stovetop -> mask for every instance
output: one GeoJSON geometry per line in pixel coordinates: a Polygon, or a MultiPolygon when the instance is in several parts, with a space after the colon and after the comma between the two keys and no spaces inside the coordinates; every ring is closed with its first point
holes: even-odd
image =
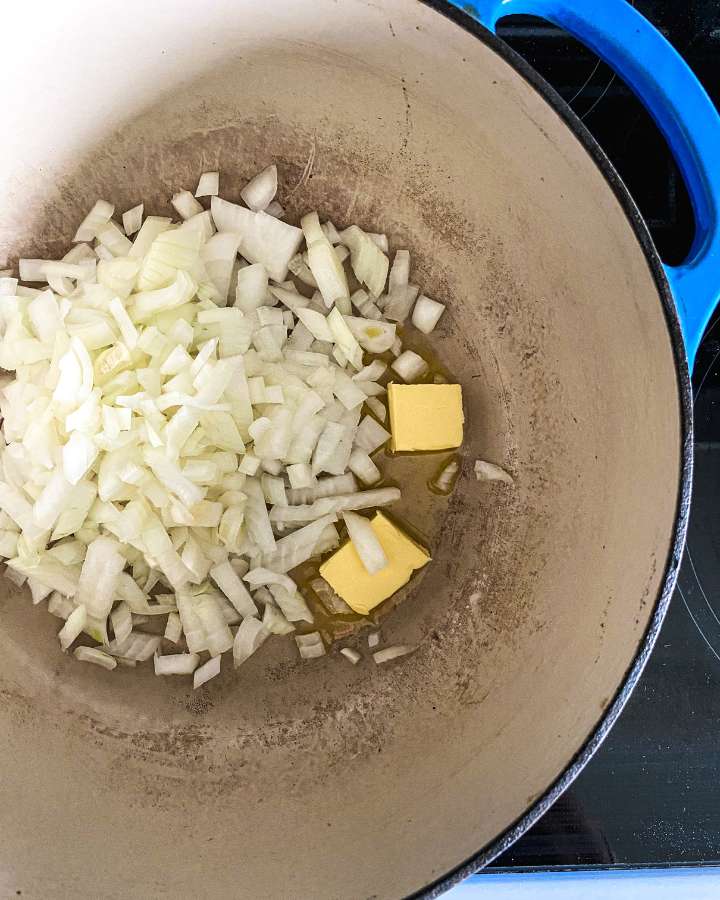
{"type": "MultiPolygon", "coordinates": [[[[698,353],[694,377],[696,429],[694,493],[688,545],[677,588],[655,649],[641,680],[614,729],[578,779],[536,826],[493,864],[508,869],[592,866],[659,866],[720,863],[720,316],[715,316],[698,353]]],[[[645,217],[664,261],[679,263],[692,243],[692,218],[682,179],[649,116],[610,69],[560,30],[530,17],[515,17],[502,22],[497,32],[541,73],[581,117],[615,165],[645,217]]],[[[638,0],[633,4],[663,32],[690,64],[716,103],[720,106],[720,3],[715,0],[638,0]]]]}

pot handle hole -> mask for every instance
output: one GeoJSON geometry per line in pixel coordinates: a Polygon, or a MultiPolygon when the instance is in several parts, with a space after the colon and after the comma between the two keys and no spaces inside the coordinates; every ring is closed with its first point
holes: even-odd
{"type": "Polygon", "coordinates": [[[676,304],[691,369],[702,336],[720,296],[720,116],[706,92],[688,65],[657,29],[625,0],[477,0],[469,4],[460,4],[456,3],[494,32],[497,20],[508,15],[528,14],[540,17],[565,30],[604,60],[628,85],[647,109],[666,139],[686,184],[695,219],[695,236],[688,255],[681,265],[664,267],[676,304]]]}

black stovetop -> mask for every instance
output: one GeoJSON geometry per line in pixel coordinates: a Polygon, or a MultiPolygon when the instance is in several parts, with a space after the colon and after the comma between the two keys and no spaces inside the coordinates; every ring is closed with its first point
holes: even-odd
{"type": "MultiPolygon", "coordinates": [[[[497,867],[540,867],[720,864],[720,316],[715,316],[698,353],[694,377],[696,428],[694,493],[688,545],[677,588],[653,654],[639,684],[614,729],[578,779],[536,826],[493,864],[497,867]]],[[[529,17],[515,17],[499,28],[499,34],[525,57],[566,99],[598,140],[622,176],[645,217],[664,261],[680,263],[691,242],[693,225],[683,183],[663,141],[646,112],[607,67],[561,31],[529,17]]],[[[635,0],[634,5],[663,32],[690,64],[716,103],[720,106],[720,2],[713,0],[635,0]]]]}

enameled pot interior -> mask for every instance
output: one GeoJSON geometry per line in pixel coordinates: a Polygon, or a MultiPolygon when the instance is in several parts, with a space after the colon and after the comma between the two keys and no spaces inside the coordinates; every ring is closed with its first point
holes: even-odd
{"type": "MultiPolygon", "coordinates": [[[[339,226],[356,222],[411,250],[415,280],[450,308],[432,339],[433,351],[463,386],[467,420],[463,475],[449,501],[431,497],[424,485],[442,457],[393,460],[393,472],[409,486],[396,511],[426,535],[435,559],[382,629],[385,642],[419,642],[417,654],[388,667],[351,666],[335,653],[320,661],[300,662],[292,640],[275,639],[243,667],[193,694],[184,681],[154,678],[151,670],[103,671],[81,666],[56,647],[57,622],[4,582],[0,607],[0,727],[4,746],[0,812],[0,884],[28,888],[31,896],[399,897],[443,875],[507,828],[557,777],[586,741],[622,682],[653,612],[673,536],[680,467],[680,404],[671,344],[656,284],[630,222],[600,170],[558,115],[495,51],[434,11],[409,1],[321,3],[289,3],[258,18],[249,3],[205,6],[200,32],[168,11],[162,38],[153,35],[153,12],[123,91],[110,76],[122,53],[111,41],[97,81],[85,79],[82,116],[77,84],[57,88],[47,67],[46,97],[31,117],[59,122],[53,144],[39,121],[24,154],[2,151],[7,212],[0,232],[2,256],[62,253],[84,211],[100,196],[121,211],[144,199],[146,212],[165,213],[173,190],[194,187],[201,171],[220,169],[222,194],[234,201],[247,177],[274,160],[291,220],[315,207],[339,226]],[[515,476],[515,486],[479,484],[471,473],[476,457],[502,464],[515,476]],[[55,105],[64,96],[70,126],[62,131],[55,105]],[[300,179],[312,154],[311,177],[300,179]]],[[[19,104],[11,109],[11,126],[32,128],[19,104]]]]}

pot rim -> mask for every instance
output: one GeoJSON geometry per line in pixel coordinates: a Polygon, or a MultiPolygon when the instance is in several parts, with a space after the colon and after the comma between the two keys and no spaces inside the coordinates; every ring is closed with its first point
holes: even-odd
{"type": "Polygon", "coordinates": [[[430,884],[412,893],[410,898],[436,898],[489,863],[506,850],[546,812],[577,777],[603,742],[635,688],[655,643],[670,602],[677,578],[688,528],[693,462],[692,384],[688,361],[676,307],[662,263],[643,217],[614,166],[585,125],[549,83],[514,50],[478,21],[446,0],[419,0],[425,5],[449,19],[482,42],[502,58],[553,108],[584,147],[605,178],[622,208],[644,254],[657,288],[669,334],[675,364],[680,410],[680,464],[675,521],[661,585],[652,614],[634,657],[617,691],[592,732],[570,762],[554,781],[526,811],[491,842],[430,884]]]}

